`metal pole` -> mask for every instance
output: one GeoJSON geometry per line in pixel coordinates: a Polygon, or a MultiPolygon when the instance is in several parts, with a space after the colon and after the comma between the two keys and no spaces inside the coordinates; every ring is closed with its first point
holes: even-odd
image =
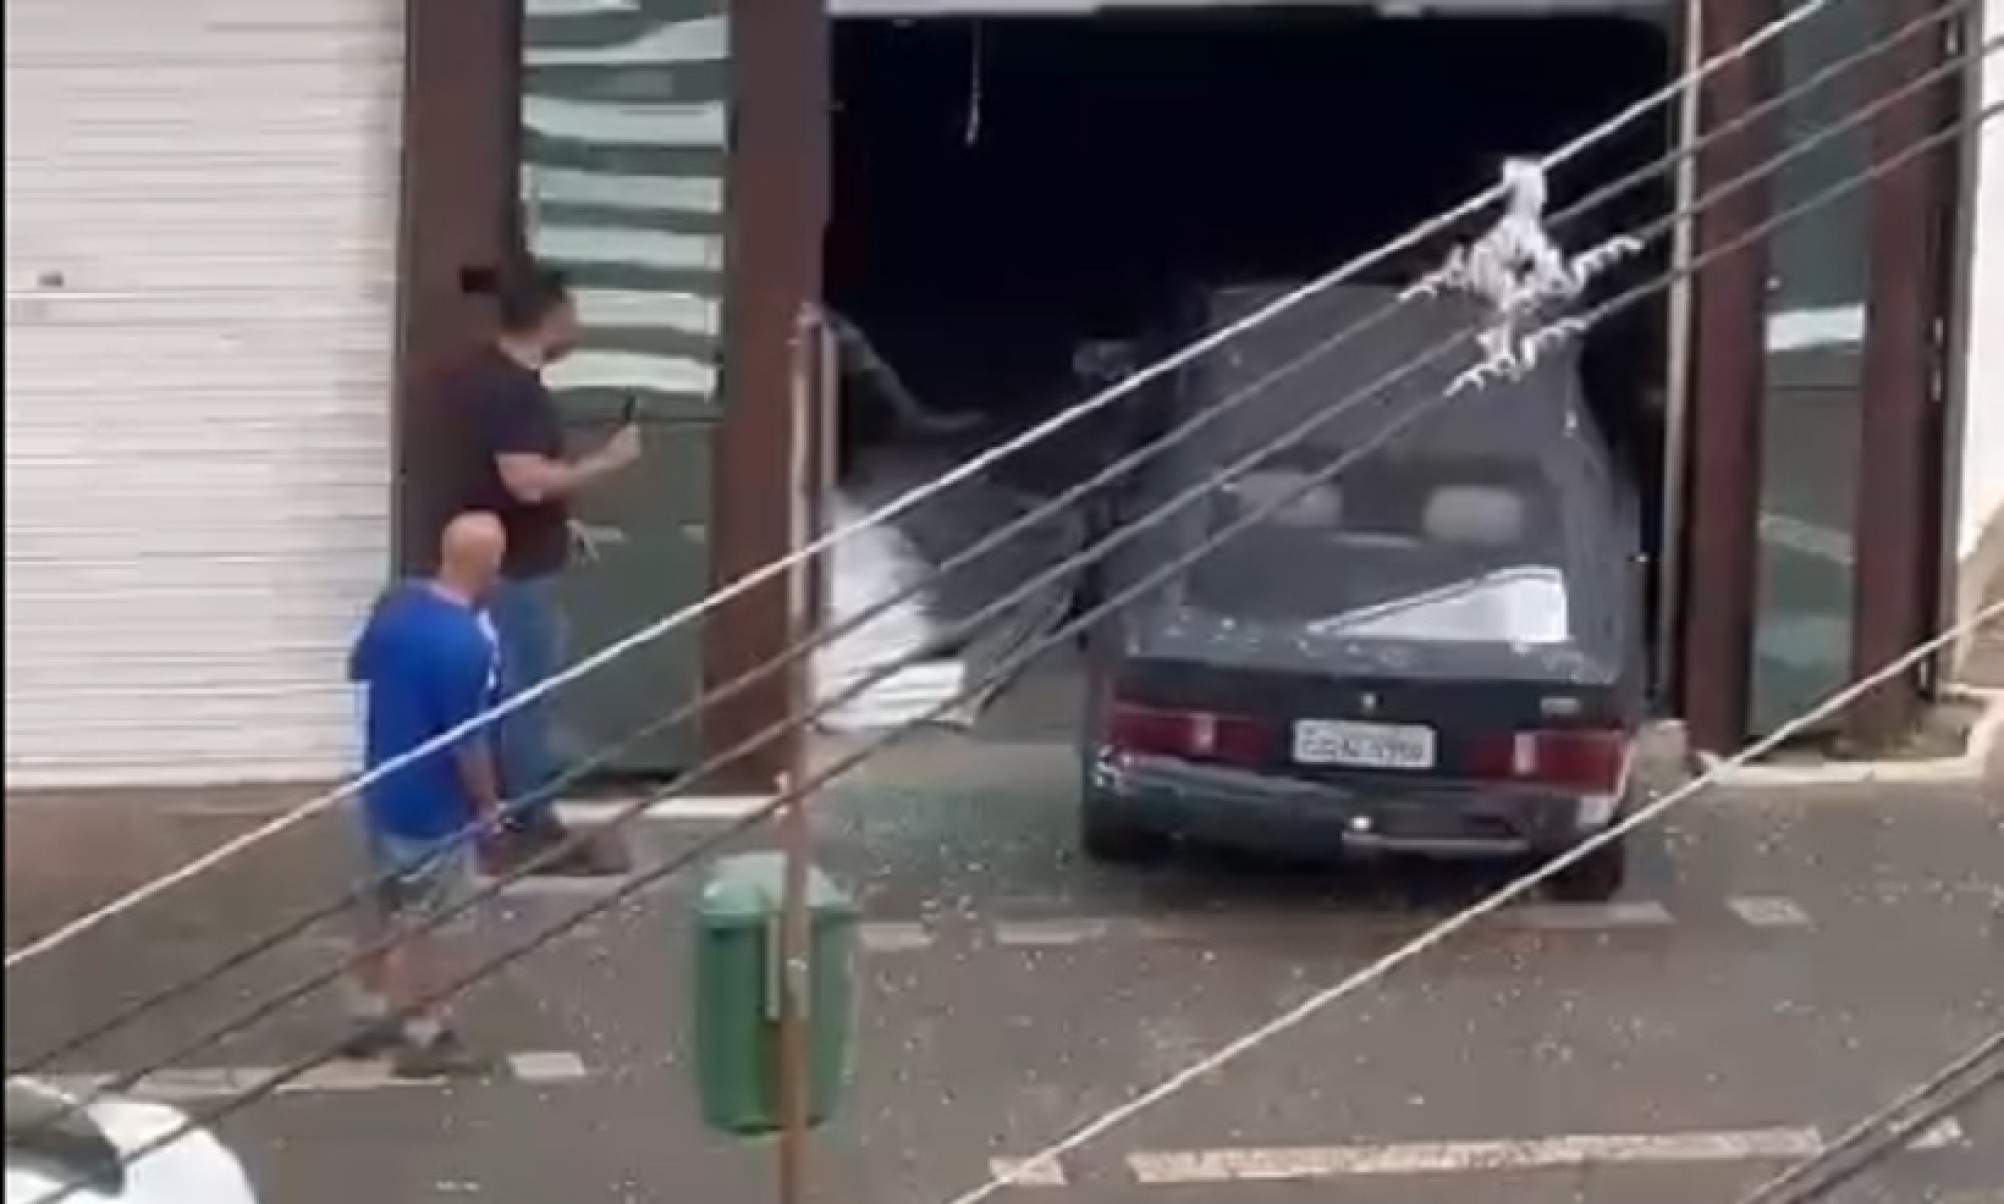
{"type": "MultiPolygon", "coordinates": [[[[1684,216],[1672,228],[1671,267],[1680,274],[1669,290],[1661,517],[1660,521],[1654,678],[1665,697],[1675,696],[1684,562],[1683,531],[1693,351],[1694,288],[1687,270],[1695,251],[1696,227],[1692,217],[1684,216]]],[[[1704,0],[1684,0],[1682,71],[1693,78],[1704,59],[1704,0]]],[[[1688,149],[1700,134],[1700,88],[1688,87],[1680,97],[1676,134],[1679,147],[1688,149]]],[[[1687,214],[1697,195],[1697,157],[1687,154],[1676,168],[1674,200],[1678,210],[1687,214]]]]}
{"type": "MultiPolygon", "coordinates": [[[[780,942],[782,971],[779,1059],[782,1128],[779,1146],[779,1193],[781,1204],[800,1204],[805,1199],[810,1108],[811,930],[807,892],[812,842],[806,794],[786,806],[781,821],[784,873],[780,942]]],[[[791,447],[788,497],[793,547],[804,547],[810,537],[811,427],[823,376],[819,370],[820,327],[810,307],[801,307],[791,342],[792,375],[790,395],[791,447]]],[[[788,641],[797,642],[809,634],[810,569],[804,562],[793,569],[788,578],[788,641]]],[[[788,676],[790,714],[796,718],[807,714],[810,670],[807,658],[797,658],[788,676]]],[[[789,768],[782,776],[781,789],[787,790],[806,777],[804,737],[791,742],[789,768]]]]}

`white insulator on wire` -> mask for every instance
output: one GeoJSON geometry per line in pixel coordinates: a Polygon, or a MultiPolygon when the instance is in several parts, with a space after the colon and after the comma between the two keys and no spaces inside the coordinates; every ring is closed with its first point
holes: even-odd
{"type": "Polygon", "coordinates": [[[1591,280],[1616,263],[1641,251],[1643,245],[1633,237],[1617,236],[1568,259],[1545,229],[1544,214],[1549,192],[1545,169],[1536,159],[1511,158],[1503,166],[1504,213],[1487,233],[1466,248],[1454,247],[1442,266],[1404,291],[1403,299],[1431,298],[1449,290],[1471,294],[1489,306],[1490,321],[1476,337],[1483,358],[1453,381],[1450,393],[1502,379],[1518,379],[1530,371],[1560,343],[1583,334],[1587,324],[1565,313],[1581,298],[1591,280]]]}

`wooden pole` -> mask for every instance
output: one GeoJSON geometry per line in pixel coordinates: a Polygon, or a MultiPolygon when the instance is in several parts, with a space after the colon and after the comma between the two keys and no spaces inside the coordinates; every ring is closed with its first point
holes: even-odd
{"type": "MultiPolygon", "coordinates": [[[[800,1204],[805,1200],[811,1100],[811,1066],[812,930],[807,894],[812,842],[807,795],[788,803],[781,820],[784,873],[780,944],[782,972],[779,1056],[782,1127],[779,1148],[779,1195],[781,1204],[800,1204]]],[[[820,327],[810,307],[802,306],[791,342],[792,375],[790,392],[791,448],[788,496],[792,547],[798,550],[811,540],[811,429],[822,381],[820,327]]],[[[805,563],[796,565],[788,576],[788,644],[804,639],[810,631],[811,567],[805,563]]],[[[811,662],[805,657],[794,660],[787,674],[790,718],[803,722],[809,710],[811,662]]],[[[781,778],[781,790],[791,790],[806,779],[805,732],[796,732],[789,746],[789,767],[781,778]]]]}

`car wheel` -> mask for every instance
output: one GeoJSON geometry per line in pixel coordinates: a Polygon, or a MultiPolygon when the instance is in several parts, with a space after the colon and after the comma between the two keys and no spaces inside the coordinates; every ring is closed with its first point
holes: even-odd
{"type": "Polygon", "coordinates": [[[1617,840],[1600,847],[1547,879],[1546,890],[1551,897],[1563,902],[1596,903],[1608,901],[1618,894],[1625,882],[1627,859],[1625,841],[1617,840]]]}
{"type": "Polygon", "coordinates": [[[1169,843],[1165,837],[1137,820],[1123,808],[1104,796],[1088,790],[1081,802],[1081,843],[1086,856],[1093,861],[1109,864],[1141,864],[1159,860],[1168,852],[1169,843]]]}

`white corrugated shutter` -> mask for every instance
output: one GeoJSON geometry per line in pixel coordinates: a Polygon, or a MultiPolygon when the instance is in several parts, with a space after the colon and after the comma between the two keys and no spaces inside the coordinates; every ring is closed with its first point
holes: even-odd
{"type": "Polygon", "coordinates": [[[402,73],[402,0],[6,0],[5,719],[7,785],[124,785],[268,780],[336,774],[352,763],[353,705],[341,677],[346,640],[388,566],[395,250],[402,73]]]}

